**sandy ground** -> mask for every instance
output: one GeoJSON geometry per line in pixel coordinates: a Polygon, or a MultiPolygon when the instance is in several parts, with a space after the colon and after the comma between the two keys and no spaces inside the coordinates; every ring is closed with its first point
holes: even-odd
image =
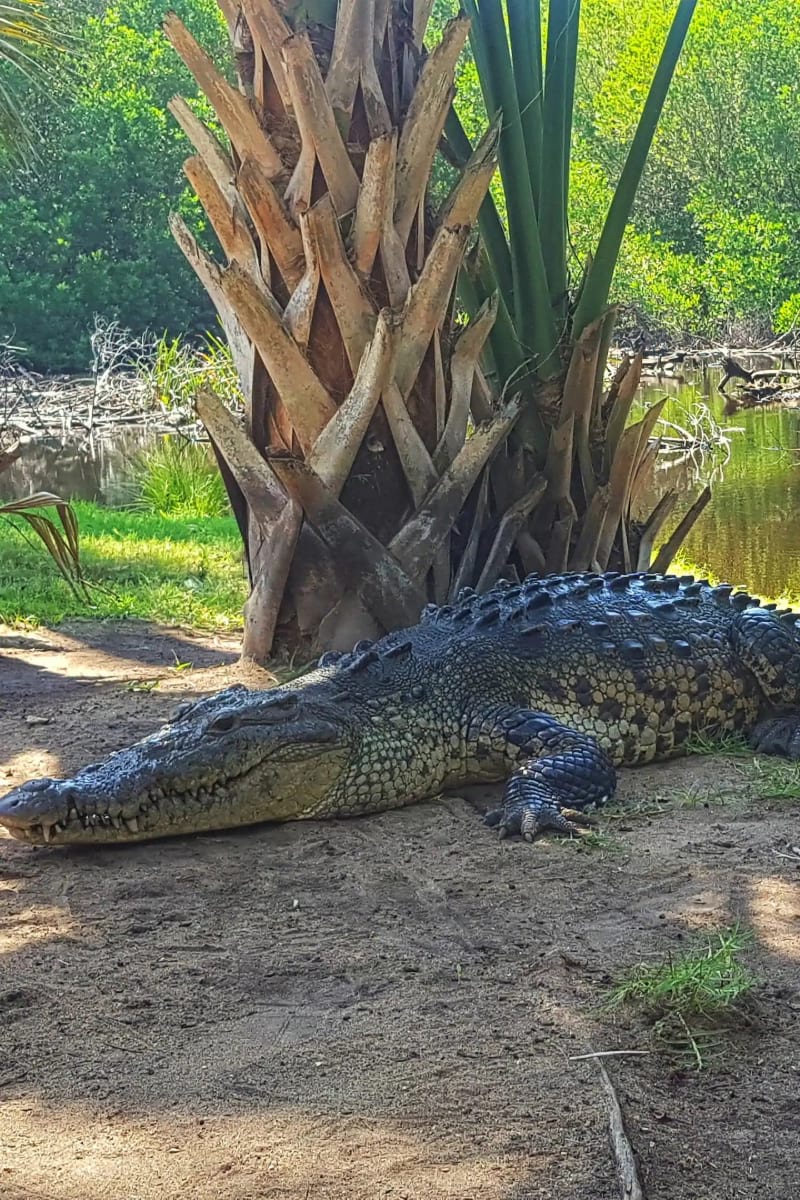
{"type": "MultiPolygon", "coordinates": [[[[278,1200],[528,1200],[610,1200],[619,1196],[597,1066],[573,1057],[594,1050],[651,1049],[647,1029],[635,1014],[613,1019],[601,1010],[602,995],[619,972],[641,960],[678,951],[697,935],[739,919],[756,933],[748,964],[760,975],[760,1017],[706,1073],[681,1070],[660,1053],[608,1059],[650,1200],[794,1200],[800,1186],[800,871],[782,852],[800,840],[796,808],[777,798],[749,759],[699,758],[625,774],[620,791],[629,811],[605,819],[606,845],[500,843],[479,821],[488,792],[350,822],[293,824],[106,850],[38,850],[0,839],[0,1197],[4,1200],[278,1200]],[[659,797],[671,802],[662,814],[651,810],[659,797]]],[[[0,632],[0,792],[31,775],[66,772],[154,729],[186,694],[205,693],[241,677],[234,642],[133,624],[74,625],[56,633],[0,632]]]]}

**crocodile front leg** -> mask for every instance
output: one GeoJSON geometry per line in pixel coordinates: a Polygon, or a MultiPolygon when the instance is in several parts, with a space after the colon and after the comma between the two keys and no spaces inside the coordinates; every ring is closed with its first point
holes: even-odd
{"type": "Polygon", "coordinates": [[[485,823],[497,828],[501,838],[519,833],[526,841],[532,841],[537,834],[548,828],[570,835],[580,832],[575,822],[585,808],[606,803],[616,788],[616,771],[611,761],[594,738],[566,726],[547,714],[525,709],[508,709],[495,714],[490,729],[482,731],[495,746],[500,739],[504,740],[509,758],[525,758],[508,782],[501,807],[487,814],[485,823]]]}

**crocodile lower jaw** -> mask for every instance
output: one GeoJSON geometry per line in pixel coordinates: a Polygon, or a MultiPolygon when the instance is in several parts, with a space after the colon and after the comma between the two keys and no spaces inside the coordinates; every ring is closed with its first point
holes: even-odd
{"type": "Polygon", "coordinates": [[[36,845],[124,841],[162,836],[173,832],[177,835],[216,826],[210,814],[217,814],[223,805],[230,805],[229,783],[239,782],[241,775],[228,781],[218,781],[211,787],[168,792],[157,788],[145,795],[138,805],[126,804],[123,811],[115,813],[98,809],[81,812],[74,804],[63,818],[57,820],[33,822],[25,826],[6,826],[8,833],[16,839],[36,845]]]}

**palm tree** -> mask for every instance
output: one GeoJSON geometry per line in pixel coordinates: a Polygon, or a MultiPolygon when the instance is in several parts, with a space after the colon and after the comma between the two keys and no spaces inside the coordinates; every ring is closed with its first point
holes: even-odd
{"type": "Polygon", "coordinates": [[[576,287],[567,276],[566,210],[579,0],[551,0],[544,62],[539,0],[483,0],[449,22],[430,54],[423,43],[433,0],[321,0],[294,7],[267,0],[220,0],[234,51],[238,83],[231,84],[174,13],[165,19],[164,31],[216,112],[220,137],[179,97],[169,107],[196,151],[184,165],[223,250],[224,266],[202,249],[178,215],[171,220],[174,235],[215,304],[237,365],[246,405],[242,424],[207,390],[196,403],[217,453],[246,547],[252,592],[245,607],[244,656],[263,661],[274,645],[335,649],[417,619],[426,601],[445,602],[466,585],[481,589],[528,571],[642,562],[673,500],[667,498],[642,531],[630,520],[630,504],[647,458],[656,408],[631,430],[624,429],[638,376],[636,363],[627,363],[606,392],[602,378],[614,318],[606,300],[619,240],[695,1],[682,0],[595,258],[576,287]],[[471,146],[451,108],[457,62],[469,36],[486,100],[487,131],[471,146]],[[451,193],[438,214],[427,203],[428,183],[440,145],[459,172],[451,193]],[[499,159],[508,215],[507,228],[487,192],[499,159]]]}
{"type": "Polygon", "coordinates": [[[36,86],[40,85],[46,75],[45,56],[48,51],[61,48],[61,37],[53,27],[46,7],[41,0],[15,0],[15,3],[0,3],[0,145],[20,158],[29,158],[33,148],[31,133],[14,91],[14,76],[36,86]]]}

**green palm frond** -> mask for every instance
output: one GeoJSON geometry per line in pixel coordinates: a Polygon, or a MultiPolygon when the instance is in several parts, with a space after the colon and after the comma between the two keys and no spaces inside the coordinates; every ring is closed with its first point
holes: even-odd
{"type": "MultiPolygon", "coordinates": [[[[569,278],[568,218],[573,111],[580,28],[580,0],[479,0],[463,0],[471,22],[470,40],[488,117],[502,113],[499,165],[507,212],[507,230],[501,224],[491,196],[484,202],[479,223],[489,264],[478,304],[495,288],[501,295],[511,322],[496,322],[488,344],[497,363],[515,361],[521,350],[530,357],[541,380],[547,380],[562,369],[561,347],[574,343],[584,329],[604,313],[621,244],[663,104],[698,0],[674,0],[674,17],[595,254],[580,283],[569,278]]],[[[457,161],[465,162],[472,148],[452,111],[445,130],[448,145],[457,161]]]]}
{"type": "Polygon", "coordinates": [[[0,3],[0,147],[25,162],[34,152],[33,138],[16,93],[15,85],[22,81],[31,86],[43,86],[48,76],[47,53],[64,48],[64,38],[54,26],[46,6],[41,0],[17,0],[12,4],[0,3]]]}

